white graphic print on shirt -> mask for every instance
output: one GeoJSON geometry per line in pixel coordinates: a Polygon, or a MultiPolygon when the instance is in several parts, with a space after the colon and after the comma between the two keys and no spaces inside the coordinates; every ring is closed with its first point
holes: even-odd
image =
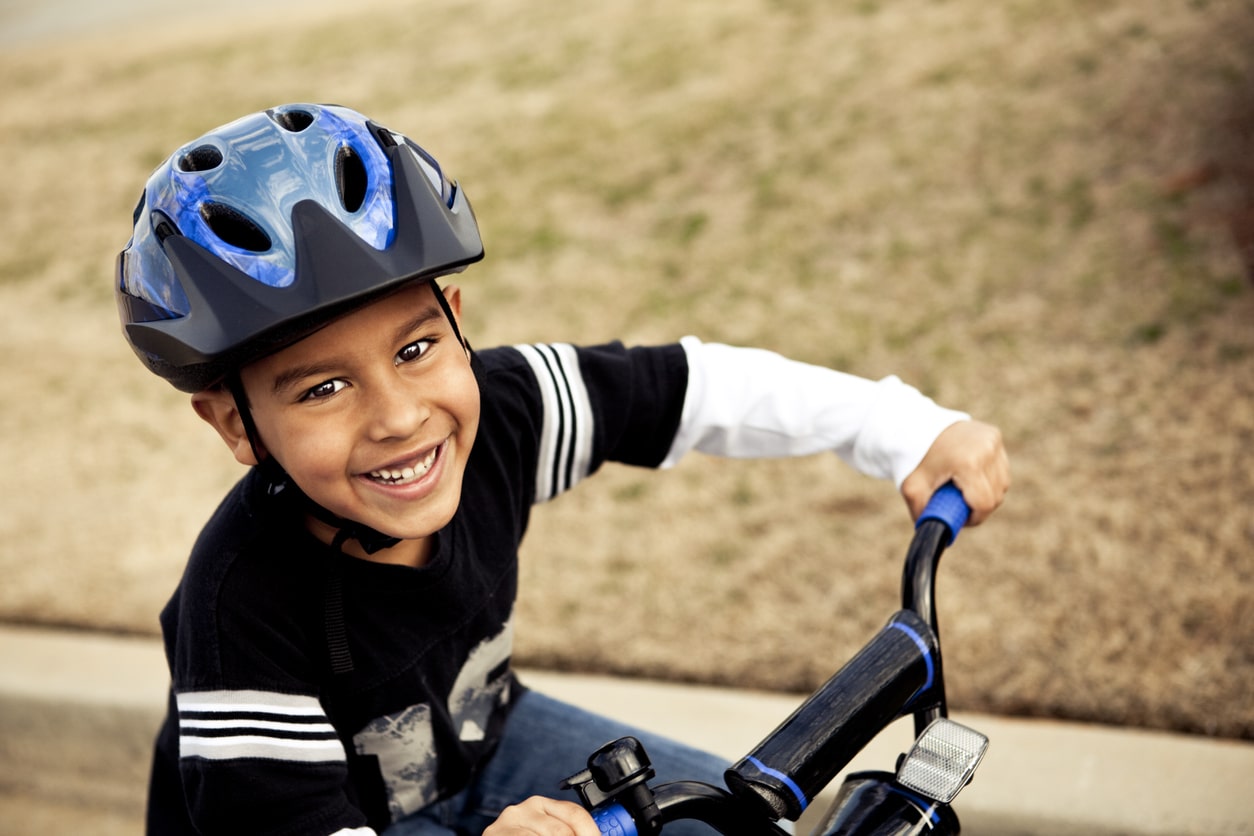
{"type": "MultiPolygon", "coordinates": [[[[430,705],[419,704],[373,721],[353,737],[358,754],[377,756],[382,777],[387,789],[390,813],[394,821],[420,810],[436,800],[438,789],[436,777],[436,751],[430,705]]],[[[461,739],[470,742],[482,740],[494,706],[508,701],[508,661],[512,652],[513,622],[512,613],[499,634],[482,642],[472,650],[456,680],[448,699],[449,712],[458,726],[461,739]]]]}

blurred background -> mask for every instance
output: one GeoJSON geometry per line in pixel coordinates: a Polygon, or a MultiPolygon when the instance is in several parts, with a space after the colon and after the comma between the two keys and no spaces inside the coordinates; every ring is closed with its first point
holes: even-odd
{"type": "MultiPolygon", "coordinates": [[[[468,192],[482,227],[488,258],[462,276],[467,335],[476,346],[541,341],[653,343],[685,336],[760,347],[873,378],[895,373],[939,400],[1001,426],[1011,451],[1016,486],[991,523],[966,533],[942,566],[939,594],[951,703],[959,709],[1254,739],[1254,54],[1254,7],[1243,0],[1061,0],[1057,2],[738,0],[614,4],[373,0],[346,4],[226,0],[207,5],[9,1],[0,6],[0,208],[0,445],[0,621],[151,635],[198,529],[241,470],[180,394],[142,369],[120,335],[112,293],[113,260],[131,233],[131,213],[149,172],[180,145],[239,115],[294,100],[348,104],[425,145],[468,192]]],[[[828,678],[894,611],[909,519],[892,486],[853,474],[832,456],[762,463],[693,459],[664,474],[615,467],[538,512],[526,545],[516,660],[525,665],[801,692],[828,678]]]]}

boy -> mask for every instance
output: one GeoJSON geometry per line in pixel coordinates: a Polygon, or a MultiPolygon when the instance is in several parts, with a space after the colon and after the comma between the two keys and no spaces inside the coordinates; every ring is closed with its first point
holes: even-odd
{"type": "MultiPolygon", "coordinates": [[[[156,745],[149,804],[150,833],[390,834],[472,832],[598,833],[590,817],[572,801],[555,799],[555,781],[624,728],[524,689],[509,670],[517,552],[533,504],[555,497],[610,460],[651,467],[670,466],[691,449],[722,455],[795,455],[831,448],[863,472],[896,480],[915,515],[935,489],[951,478],[964,490],[976,525],[1000,504],[1010,479],[998,431],[940,407],[894,378],[873,382],[789,361],[768,352],[685,341],[662,347],[540,345],[473,352],[459,331],[460,290],[435,283],[483,257],[479,233],[464,193],[418,145],[346,108],[299,104],[245,116],[181,148],[153,174],[136,210],[134,235],[118,259],[117,296],[126,338],[149,368],[192,396],[192,406],[249,469],[200,534],[179,587],[161,617],[172,681],[168,717],[156,745]]],[[[724,764],[715,758],[639,732],[663,778],[719,780],[724,764]]]]}

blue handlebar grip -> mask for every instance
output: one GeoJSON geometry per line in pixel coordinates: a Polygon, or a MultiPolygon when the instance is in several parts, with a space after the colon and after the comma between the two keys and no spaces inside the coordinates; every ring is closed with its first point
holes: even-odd
{"type": "Polygon", "coordinates": [[[948,526],[950,533],[950,542],[952,542],[969,518],[970,510],[961,492],[953,483],[948,482],[935,492],[916,523],[916,530],[926,519],[936,519],[948,526]]]}
{"type": "Polygon", "coordinates": [[[605,836],[637,836],[637,827],[633,818],[621,804],[611,803],[593,810],[592,815],[601,833],[605,836]]]}

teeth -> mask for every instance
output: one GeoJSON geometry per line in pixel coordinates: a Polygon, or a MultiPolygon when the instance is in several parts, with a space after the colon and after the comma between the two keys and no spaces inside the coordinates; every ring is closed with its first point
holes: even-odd
{"type": "Polygon", "coordinates": [[[399,469],[380,469],[370,473],[371,478],[393,485],[402,485],[410,483],[424,476],[433,464],[439,448],[435,448],[415,466],[409,466],[399,469]]]}

